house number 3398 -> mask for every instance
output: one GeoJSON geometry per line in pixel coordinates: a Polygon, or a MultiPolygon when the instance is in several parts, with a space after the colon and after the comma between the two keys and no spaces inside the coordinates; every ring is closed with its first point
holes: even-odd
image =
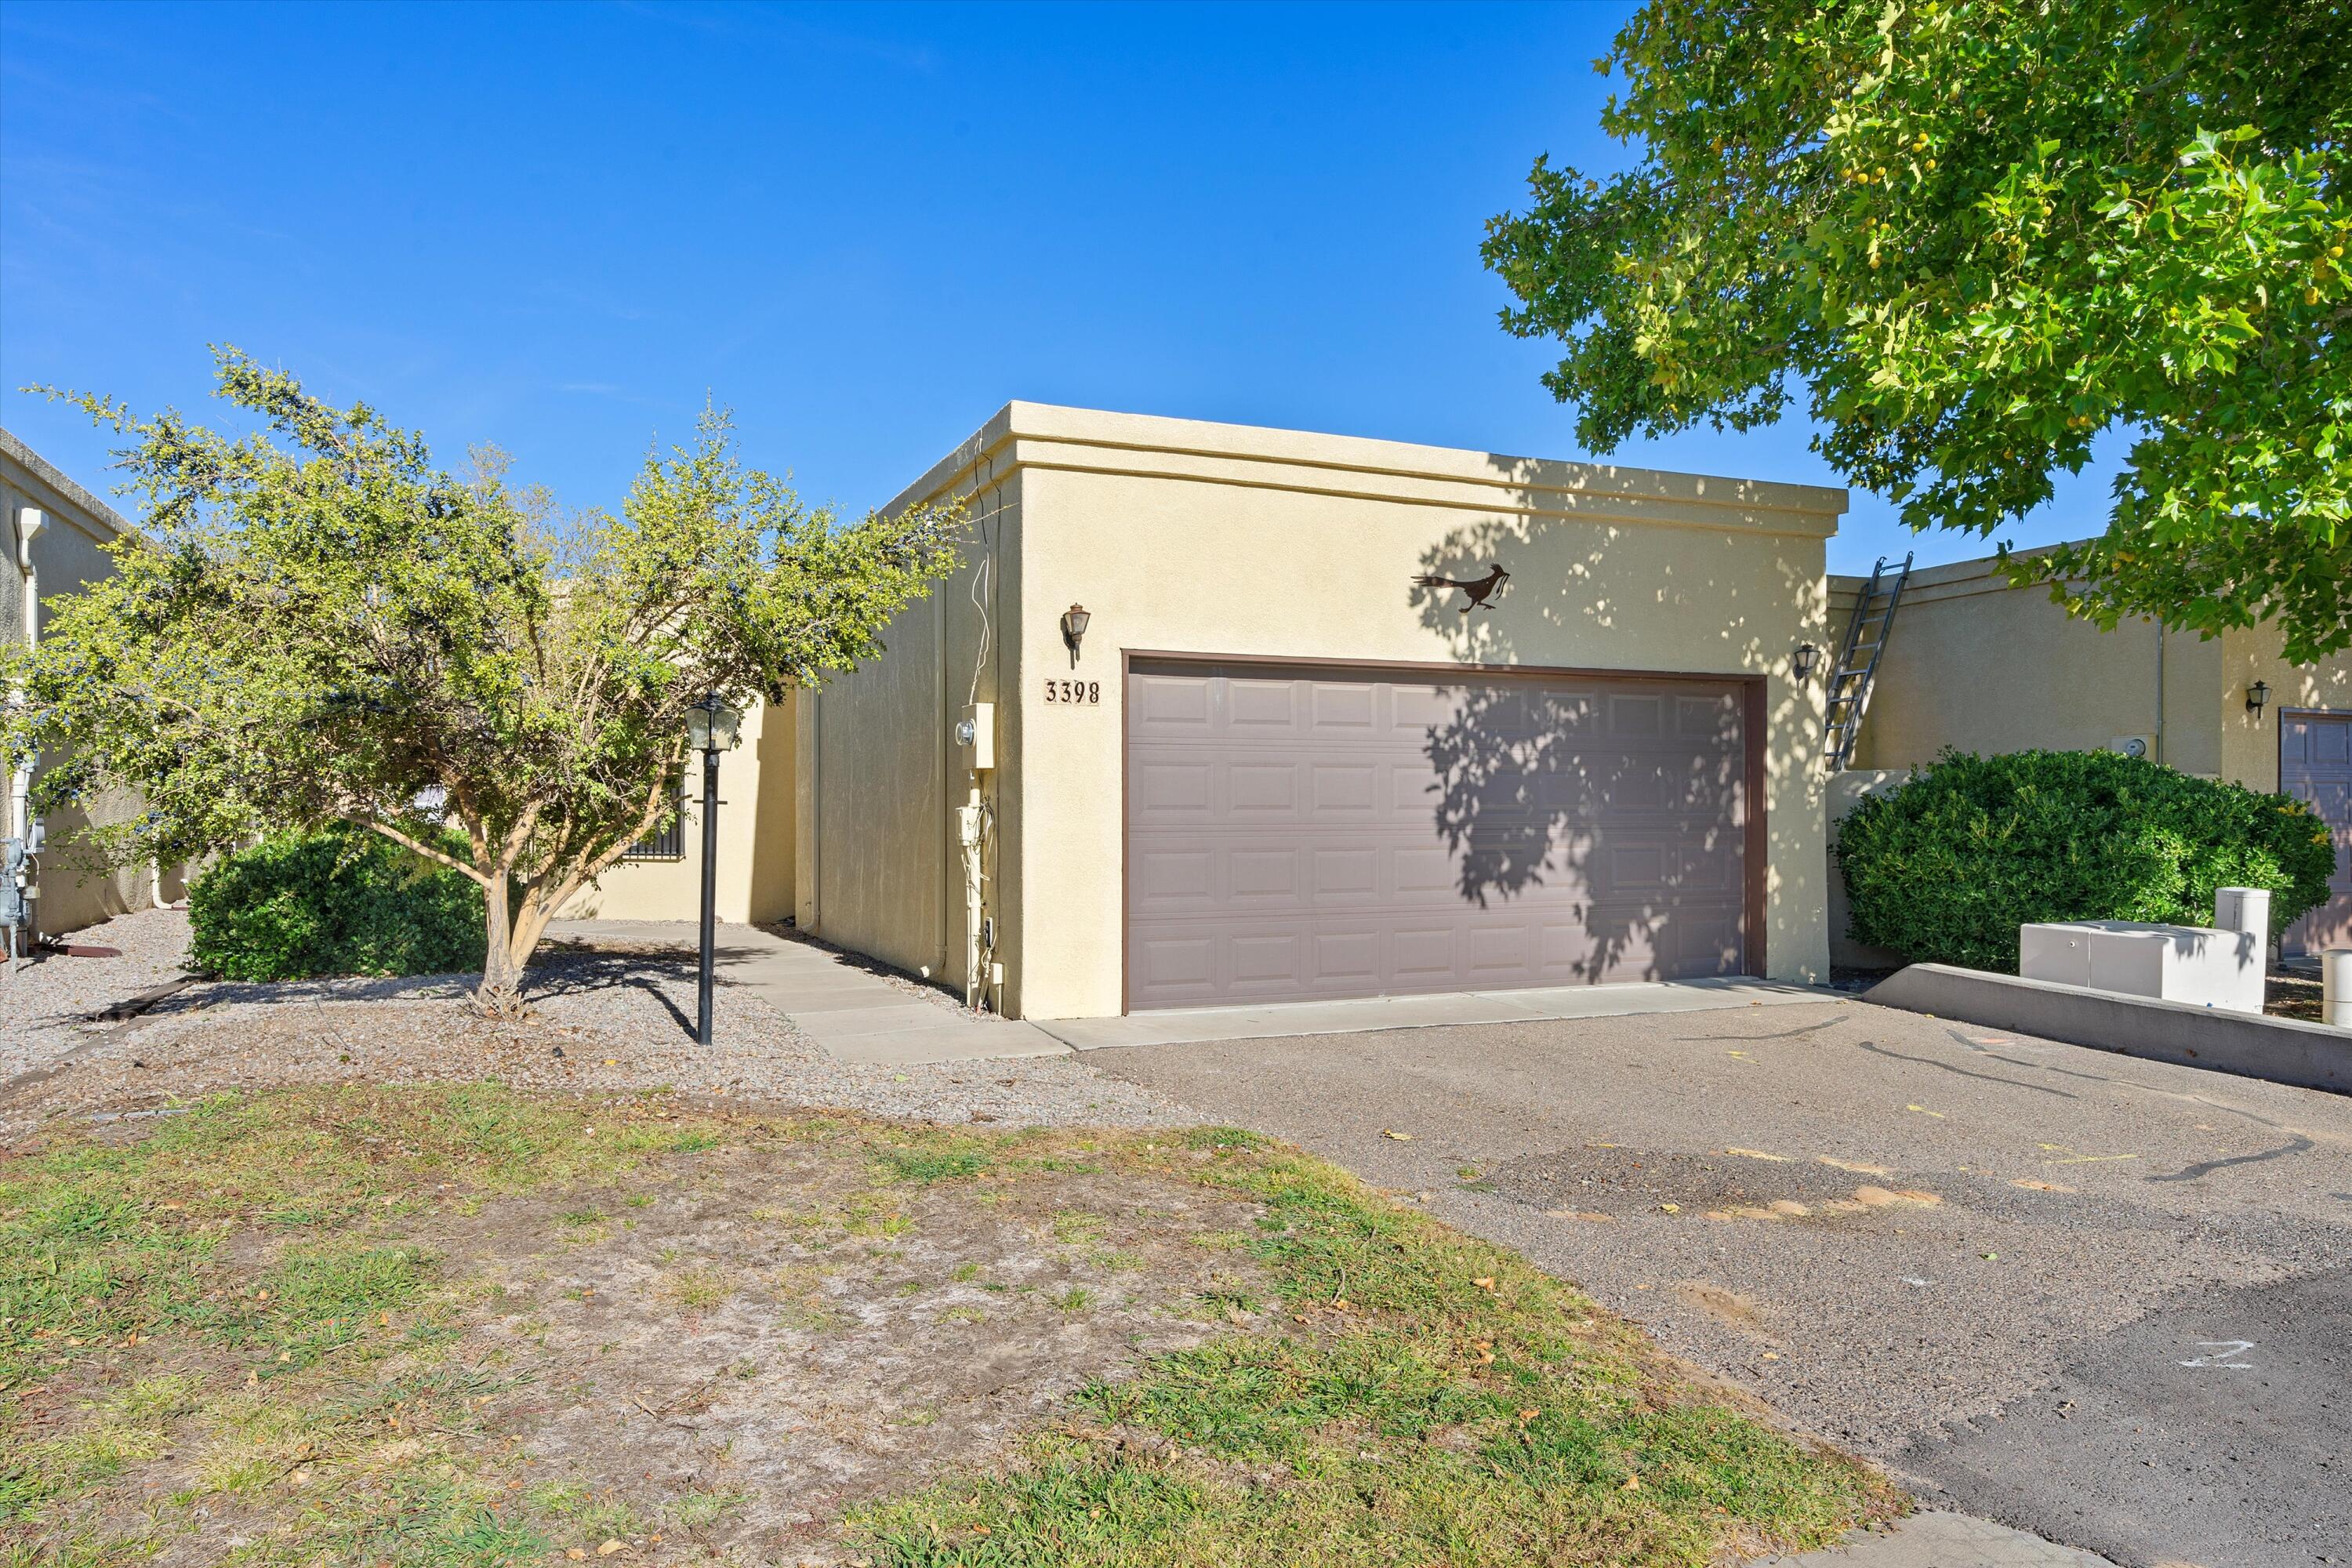
{"type": "Polygon", "coordinates": [[[1099,682],[1049,679],[1045,681],[1045,700],[1049,703],[1089,705],[1099,705],[1099,682]]]}

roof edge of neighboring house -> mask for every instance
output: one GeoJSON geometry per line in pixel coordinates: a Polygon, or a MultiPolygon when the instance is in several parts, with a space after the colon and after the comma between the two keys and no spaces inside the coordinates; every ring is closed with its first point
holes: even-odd
{"type": "Polygon", "coordinates": [[[885,511],[991,486],[1024,468],[1057,468],[1287,489],[1497,512],[1570,516],[1587,511],[1618,521],[1634,519],[1592,503],[1664,502],[1692,515],[1656,521],[1742,531],[1829,537],[1848,505],[1843,489],[1687,473],[1585,461],[1530,458],[1339,435],[1088,409],[1013,400],[891,500],[885,511]]]}
{"type": "Polygon", "coordinates": [[[137,528],[110,506],[51,464],[6,428],[0,426],[0,454],[25,468],[29,474],[105,531],[108,536],[138,535],[137,528]]]}
{"type": "MultiPolygon", "coordinates": [[[[1902,592],[1905,604],[2010,591],[2015,586],[2000,569],[2000,556],[1993,554],[1913,570],[1902,592]]],[[[1869,579],[1864,574],[1830,574],[1827,581],[1832,605],[1852,604],[1869,579]]],[[[2011,551],[2011,559],[2030,559],[2067,546],[2061,543],[2011,551]]]]}

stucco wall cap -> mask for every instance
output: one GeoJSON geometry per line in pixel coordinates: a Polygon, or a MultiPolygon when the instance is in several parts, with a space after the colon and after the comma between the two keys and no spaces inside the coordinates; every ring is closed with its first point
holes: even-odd
{"type": "Polygon", "coordinates": [[[0,426],[0,458],[25,471],[28,478],[55,494],[82,516],[71,520],[104,539],[122,534],[138,535],[134,526],[107,503],[63,473],[5,428],[0,426]]]}
{"type": "Polygon", "coordinates": [[[1601,463],[1540,458],[1303,431],[1147,416],[1013,401],[892,500],[891,510],[1034,465],[1154,475],[1202,482],[1254,483],[1416,502],[1538,512],[1572,511],[1590,500],[1655,501],[1720,513],[1725,527],[1754,526],[1756,514],[1770,514],[1770,530],[1827,536],[1847,507],[1847,491],[1838,489],[1677,472],[1601,463]]]}

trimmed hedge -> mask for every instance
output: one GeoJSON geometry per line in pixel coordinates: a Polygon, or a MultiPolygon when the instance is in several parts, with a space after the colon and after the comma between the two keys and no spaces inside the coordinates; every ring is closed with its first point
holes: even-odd
{"type": "Polygon", "coordinates": [[[2239,886],[2270,889],[2273,941],[2293,920],[2326,900],[2334,854],[2325,825],[2299,800],[2200,778],[2114,752],[2028,752],[1990,756],[1948,752],[1893,791],[1865,799],[1843,821],[1836,853],[1849,895],[1853,937],[1894,951],[1911,962],[1935,962],[2007,973],[2017,971],[2021,923],[2107,919],[2209,926],[2218,888],[2239,886]]]}
{"type": "MultiPolygon", "coordinates": [[[[478,884],[365,829],[339,825],[323,832],[279,836],[228,857],[204,873],[190,889],[193,964],[204,972],[236,981],[273,981],[345,975],[397,975],[479,971],[487,942],[484,895],[478,884]]],[[[465,844],[453,833],[446,847],[462,857],[465,844]]]]}

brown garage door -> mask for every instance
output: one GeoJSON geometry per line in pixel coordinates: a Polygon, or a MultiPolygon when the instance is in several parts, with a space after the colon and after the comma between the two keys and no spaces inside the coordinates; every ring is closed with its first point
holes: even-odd
{"type": "Polygon", "coordinates": [[[2352,945],[2352,712],[2290,712],[2281,716],[2281,790],[2310,804],[2329,828],[2336,854],[2329,900],[2299,919],[2282,937],[2282,952],[2288,953],[2316,953],[2331,947],[2352,945]]]}
{"type": "Polygon", "coordinates": [[[1128,984],[1129,1007],[1328,998],[1741,973],[1747,963],[1748,753],[1740,683],[1618,678],[1497,678],[1136,660],[1128,682],[1128,984]]]}

